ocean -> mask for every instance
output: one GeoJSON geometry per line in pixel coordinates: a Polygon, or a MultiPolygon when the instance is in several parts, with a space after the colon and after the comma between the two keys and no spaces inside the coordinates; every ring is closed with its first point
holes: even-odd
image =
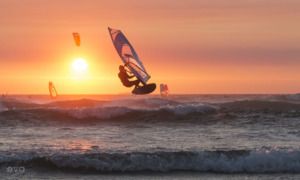
{"type": "Polygon", "coordinates": [[[163,98],[158,95],[141,96],[123,95],[65,95],[53,100],[43,95],[28,95],[5,96],[0,99],[0,175],[1,179],[300,179],[300,95],[173,95],[163,98]]]}

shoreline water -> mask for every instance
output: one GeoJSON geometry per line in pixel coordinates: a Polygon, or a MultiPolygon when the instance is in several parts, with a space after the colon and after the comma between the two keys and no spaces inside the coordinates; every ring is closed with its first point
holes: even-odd
{"type": "Polygon", "coordinates": [[[79,97],[68,97],[62,100],[50,100],[45,97],[36,96],[29,98],[19,97],[9,98],[2,102],[0,116],[0,162],[1,174],[8,179],[13,175],[6,172],[8,167],[17,168],[16,171],[27,171],[21,176],[26,179],[37,179],[53,177],[60,179],[96,179],[100,177],[111,179],[123,179],[124,175],[127,179],[156,179],[195,179],[199,178],[210,179],[254,179],[299,178],[300,166],[300,120],[300,100],[298,96],[266,95],[249,96],[245,95],[204,95],[192,96],[172,96],[165,98],[154,96],[141,97],[115,96],[106,99],[97,96],[86,100],[79,97]]]}
{"type": "Polygon", "coordinates": [[[128,180],[133,180],[137,179],[138,180],[142,179],[149,180],[155,180],[159,179],[166,180],[182,179],[191,180],[201,179],[212,180],[238,180],[242,179],[247,180],[269,180],[284,179],[288,179],[295,180],[300,178],[300,174],[277,173],[273,174],[233,174],[211,173],[187,172],[182,172],[160,173],[151,173],[147,172],[143,173],[108,173],[104,174],[98,173],[93,173],[89,174],[61,172],[37,171],[30,171],[23,174],[16,174],[0,173],[3,179],[50,179],[57,179],[70,180],[68,179],[88,180],[86,179],[93,180],[104,179],[119,180],[123,179],[128,180]]]}

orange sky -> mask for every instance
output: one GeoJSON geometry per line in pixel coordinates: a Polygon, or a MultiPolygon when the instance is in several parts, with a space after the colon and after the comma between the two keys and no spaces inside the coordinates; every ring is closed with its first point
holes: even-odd
{"type": "Polygon", "coordinates": [[[210,1],[196,0],[175,1],[171,0],[158,0],[146,1],[142,0],[112,1],[90,0],[81,1],[67,0],[0,0],[0,92],[14,94],[44,94],[48,93],[47,84],[49,80],[53,81],[60,94],[105,93],[128,93],[132,91],[122,86],[116,75],[118,71],[118,66],[121,62],[112,44],[107,30],[108,26],[121,29],[128,38],[135,48],[151,76],[150,82],[163,83],[169,84],[171,93],[289,93],[300,92],[300,0],[257,0],[214,0],[210,1]],[[89,67],[88,74],[82,80],[75,79],[70,71],[72,61],[79,56],[87,60],[89,67]],[[75,30],[81,34],[82,45],[79,49],[74,45],[72,34],[75,30]]]}

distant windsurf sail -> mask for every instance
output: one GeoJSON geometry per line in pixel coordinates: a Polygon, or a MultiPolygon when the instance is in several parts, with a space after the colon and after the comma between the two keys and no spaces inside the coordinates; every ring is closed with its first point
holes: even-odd
{"type": "Polygon", "coordinates": [[[77,46],[79,47],[81,43],[80,41],[80,37],[79,33],[75,32],[73,33],[71,34],[73,34],[73,38],[76,45],[77,46]]]}
{"type": "Polygon", "coordinates": [[[138,56],[136,52],[130,43],[125,36],[121,31],[116,29],[108,28],[111,38],[116,49],[119,55],[124,63],[135,76],[145,84],[146,84],[150,77],[138,56]]]}
{"type": "Polygon", "coordinates": [[[161,96],[168,96],[169,92],[169,89],[167,84],[160,84],[160,92],[161,96]]]}
{"type": "Polygon", "coordinates": [[[52,98],[56,98],[57,97],[57,93],[56,89],[54,85],[50,80],[48,85],[50,96],[52,98]]]}

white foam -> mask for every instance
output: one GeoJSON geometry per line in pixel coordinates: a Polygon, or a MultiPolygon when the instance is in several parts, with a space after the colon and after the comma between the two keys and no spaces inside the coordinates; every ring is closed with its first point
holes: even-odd
{"type": "MultiPolygon", "coordinates": [[[[135,108],[130,108],[115,106],[108,106],[93,108],[81,108],[71,109],[67,110],[68,114],[76,118],[82,119],[85,118],[93,117],[102,119],[106,119],[115,117],[119,117],[128,113],[133,112],[139,113],[144,112],[144,113],[153,112],[158,112],[162,110],[170,111],[176,115],[186,115],[190,113],[206,113],[215,111],[217,109],[214,107],[209,105],[199,104],[191,104],[187,105],[181,104],[183,105],[168,105],[155,108],[141,108],[143,107],[135,108]]],[[[63,109],[61,109],[61,111],[66,111],[63,109]]]]}
{"type": "Polygon", "coordinates": [[[70,115],[76,118],[81,119],[91,117],[106,119],[114,117],[120,116],[129,112],[130,112],[130,109],[122,107],[101,107],[99,108],[83,108],[73,109],[67,110],[70,115]]]}
{"type": "Polygon", "coordinates": [[[144,99],[129,99],[115,100],[105,104],[104,106],[107,107],[114,107],[119,106],[117,107],[123,106],[121,107],[126,107],[134,109],[147,109],[160,108],[164,106],[171,105],[176,105],[180,103],[173,101],[171,101],[166,99],[154,98],[146,98],[144,99]]]}
{"type": "Polygon", "coordinates": [[[169,106],[169,105],[163,107],[163,109],[165,109],[173,112],[177,115],[185,115],[191,113],[202,113],[211,112],[216,110],[216,107],[209,105],[207,105],[198,103],[196,104],[182,104],[173,106],[169,106]]]}
{"type": "Polygon", "coordinates": [[[77,168],[79,167],[94,168],[101,171],[139,171],[143,170],[160,171],[183,170],[188,170],[206,172],[213,171],[211,172],[234,173],[266,173],[289,172],[300,172],[300,153],[297,151],[251,151],[250,154],[238,155],[228,155],[220,153],[201,152],[193,153],[135,153],[116,155],[109,155],[101,154],[97,156],[76,156],[72,158],[55,158],[53,159],[58,166],[67,167],[71,166],[77,168]]]}
{"type": "MultiPolygon", "coordinates": [[[[154,152],[148,153],[144,152],[118,153],[110,153],[76,154],[57,153],[44,157],[48,160],[44,163],[52,162],[59,168],[92,169],[104,172],[117,171],[129,172],[132,171],[172,171],[181,170],[205,172],[234,173],[282,173],[286,172],[291,173],[300,173],[300,152],[293,150],[255,150],[250,152],[246,151],[239,152],[235,151],[223,152],[212,151],[190,152],[154,152]]],[[[30,159],[28,156],[32,159],[41,157],[41,155],[25,155],[23,155],[11,157],[4,157],[0,154],[0,162],[13,162],[26,161],[30,164],[30,159]]]]}

